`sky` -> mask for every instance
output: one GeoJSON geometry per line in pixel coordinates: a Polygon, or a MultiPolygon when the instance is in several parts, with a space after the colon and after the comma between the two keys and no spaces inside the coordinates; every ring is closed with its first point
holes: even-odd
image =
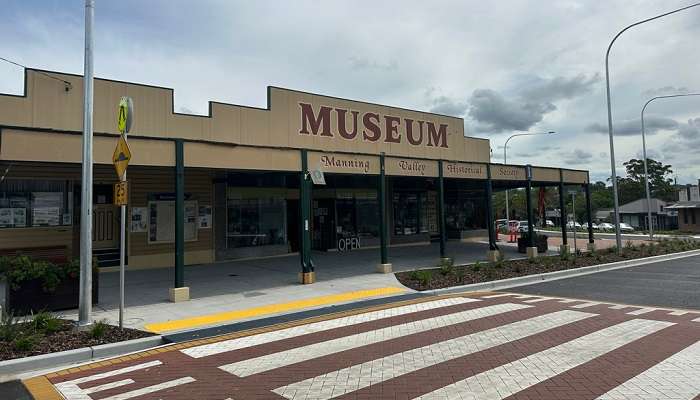
{"type": "MultiPolygon", "coordinates": [[[[272,85],[340,97],[464,117],[465,135],[490,139],[493,162],[503,162],[503,144],[511,134],[556,131],[552,134],[512,138],[508,148],[508,162],[590,170],[592,180],[606,180],[611,174],[605,91],[605,50],[616,33],[629,24],[689,4],[693,0],[575,0],[349,1],[319,0],[271,1],[95,0],[95,75],[100,77],[174,88],[175,108],[178,112],[206,114],[209,100],[261,107],[267,106],[266,87],[272,85]]],[[[617,173],[624,176],[624,161],[642,156],[640,114],[643,104],[653,96],[700,92],[700,6],[628,30],[616,41],[609,57],[617,173]]],[[[84,26],[84,0],[0,0],[0,56],[30,67],[83,74],[84,26]]],[[[697,183],[700,173],[700,96],[653,101],[645,113],[648,156],[672,166],[679,183],[697,183]]],[[[0,93],[23,94],[23,69],[0,61],[0,93]]]]}

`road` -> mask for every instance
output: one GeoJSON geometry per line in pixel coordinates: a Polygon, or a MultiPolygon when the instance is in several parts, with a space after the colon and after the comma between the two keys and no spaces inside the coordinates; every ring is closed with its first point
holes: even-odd
{"type": "Polygon", "coordinates": [[[700,395],[700,313],[543,296],[502,293],[479,293],[441,297],[426,297],[335,314],[198,341],[186,342],[113,360],[111,364],[99,363],[51,374],[25,382],[39,400],[59,393],[68,400],[127,399],[384,399],[658,399],[673,394],[673,398],[693,400],[700,395]]]}
{"type": "Polygon", "coordinates": [[[628,268],[537,284],[511,290],[520,293],[567,297],[648,306],[682,308],[700,310],[700,256],[696,256],[628,268]]]}

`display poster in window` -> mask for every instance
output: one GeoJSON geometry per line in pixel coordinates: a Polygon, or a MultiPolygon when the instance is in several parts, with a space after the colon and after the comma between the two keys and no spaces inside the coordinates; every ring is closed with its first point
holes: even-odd
{"type": "Polygon", "coordinates": [[[13,213],[11,208],[0,208],[0,227],[12,227],[13,225],[13,213]]]}
{"type": "Polygon", "coordinates": [[[26,227],[27,222],[26,209],[27,208],[11,208],[12,212],[12,219],[14,227],[26,227]]]}
{"type": "MultiPolygon", "coordinates": [[[[171,243],[175,241],[175,201],[153,201],[149,203],[148,217],[149,223],[149,243],[156,243],[160,242],[171,243]]],[[[185,241],[192,241],[197,240],[197,201],[186,201],[184,205],[184,237],[185,241]]]]}
{"type": "Polygon", "coordinates": [[[207,229],[211,228],[212,216],[212,206],[199,206],[199,214],[198,225],[199,229],[207,229]]]}
{"type": "Polygon", "coordinates": [[[135,233],[140,233],[147,232],[147,217],[146,219],[147,207],[132,207],[131,211],[130,232],[135,233]]]}
{"type": "Polygon", "coordinates": [[[60,207],[34,207],[32,211],[32,226],[56,226],[60,225],[60,207]]]}

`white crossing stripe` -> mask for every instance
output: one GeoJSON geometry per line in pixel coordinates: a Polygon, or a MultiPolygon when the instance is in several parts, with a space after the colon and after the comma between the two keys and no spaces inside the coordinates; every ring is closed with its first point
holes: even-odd
{"type": "Polygon", "coordinates": [[[119,387],[134,383],[135,381],[131,379],[126,379],[122,380],[100,385],[91,387],[83,390],[84,394],[90,394],[102,391],[119,387]]]}
{"type": "Polygon", "coordinates": [[[422,400],[435,399],[474,398],[503,399],[534,385],[581,365],[620,347],[675,324],[668,322],[650,320],[636,319],[623,322],[562,344],[467,378],[429,393],[418,398],[422,400]],[[493,384],[481,386],[479,382],[490,382],[493,384]]]}
{"type": "Polygon", "coordinates": [[[188,376],[177,379],[168,381],[158,384],[138,389],[128,392],[104,398],[99,400],[125,400],[140,396],[147,394],[152,393],[170,388],[189,383],[196,381],[195,379],[189,376],[188,376]]]}
{"type": "Polygon", "coordinates": [[[161,361],[156,360],[149,362],[135,365],[101,373],[55,384],[55,386],[67,400],[91,400],[91,398],[86,391],[92,388],[84,389],[79,388],[78,385],[81,384],[106,378],[156,366],[162,365],[161,361]]]}
{"type": "Polygon", "coordinates": [[[585,303],[574,305],[575,306],[570,306],[570,308],[579,309],[587,308],[590,307],[595,306],[601,304],[597,302],[585,302],[585,303]]]}
{"type": "Polygon", "coordinates": [[[687,312],[689,311],[673,311],[668,314],[670,315],[677,316],[681,316],[689,313],[687,312]]]}
{"type": "Polygon", "coordinates": [[[564,300],[559,300],[559,303],[572,303],[581,301],[582,300],[570,299],[562,299],[564,300]]]}
{"type": "Polygon", "coordinates": [[[545,301],[547,300],[551,300],[551,298],[535,298],[537,299],[533,299],[522,301],[525,303],[535,303],[545,301]]]}
{"type": "Polygon", "coordinates": [[[573,310],[565,310],[539,316],[456,338],[391,355],[321,375],[275,389],[274,392],[289,399],[301,398],[313,392],[318,400],[328,399],[367,387],[373,384],[381,382],[447,361],[485,350],[597,315],[573,310]],[[332,393],[316,395],[321,388],[333,388],[332,393]]]}
{"type": "Polygon", "coordinates": [[[517,299],[525,299],[536,298],[540,296],[532,295],[519,295],[514,297],[517,299]]]}
{"type": "Polygon", "coordinates": [[[693,319],[692,322],[700,322],[700,318],[695,318],[697,319],[693,319]]]}
{"type": "Polygon", "coordinates": [[[457,313],[420,320],[369,331],[312,344],[237,362],[220,366],[219,368],[237,376],[244,377],[266,371],[328,355],[368,345],[419,333],[508,312],[533,307],[528,305],[504,303],[468,310],[457,313]]]}
{"type": "Polygon", "coordinates": [[[513,296],[515,295],[508,293],[504,293],[506,294],[497,294],[493,295],[483,296],[480,298],[487,299],[498,298],[502,297],[513,296]]]}
{"type": "Polygon", "coordinates": [[[619,310],[631,307],[627,305],[614,305],[609,307],[610,309],[619,310]]]}
{"type": "Polygon", "coordinates": [[[640,308],[640,309],[626,313],[629,315],[640,315],[655,311],[657,309],[655,308],[640,308]]]}
{"type": "Polygon", "coordinates": [[[194,358],[199,358],[259,345],[294,337],[358,324],[427,310],[480,301],[476,299],[460,297],[451,298],[414,304],[381,310],[313,323],[245,337],[238,338],[184,349],[180,351],[194,358]]]}
{"type": "Polygon", "coordinates": [[[634,393],[634,400],[677,399],[693,399],[700,394],[700,341],[673,355],[599,397],[600,400],[610,400],[627,398],[625,394],[634,393]]]}

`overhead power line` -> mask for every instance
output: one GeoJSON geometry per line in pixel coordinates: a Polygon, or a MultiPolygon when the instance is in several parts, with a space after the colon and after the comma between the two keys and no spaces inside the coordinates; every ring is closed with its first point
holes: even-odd
{"type": "MultiPolygon", "coordinates": [[[[36,71],[36,73],[38,73],[48,77],[55,80],[62,82],[66,87],[66,91],[68,91],[73,88],[71,83],[67,81],[51,75],[42,71],[36,71]]],[[[11,64],[27,69],[28,67],[17,62],[8,59],[0,56],[0,60],[4,61],[11,64]]]]}

